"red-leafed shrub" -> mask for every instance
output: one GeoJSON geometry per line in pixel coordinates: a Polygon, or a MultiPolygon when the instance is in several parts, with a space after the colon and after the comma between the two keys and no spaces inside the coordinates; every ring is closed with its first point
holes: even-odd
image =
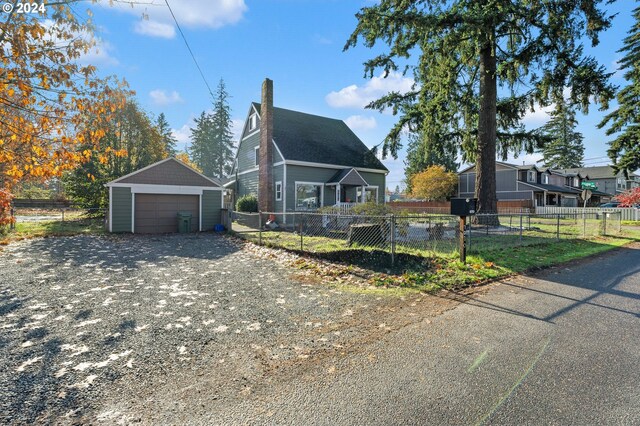
{"type": "Polygon", "coordinates": [[[619,207],[630,207],[636,205],[640,205],[640,187],[638,187],[625,192],[619,195],[614,198],[615,200],[620,202],[619,207]]]}
{"type": "Polygon", "coordinates": [[[15,221],[11,214],[11,203],[13,196],[8,190],[4,189],[0,189],[0,233],[5,232],[8,228],[9,225],[15,221]]]}

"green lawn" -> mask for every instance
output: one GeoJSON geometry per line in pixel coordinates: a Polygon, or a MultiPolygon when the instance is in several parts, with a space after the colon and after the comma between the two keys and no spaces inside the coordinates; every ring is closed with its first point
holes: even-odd
{"type": "MultiPolygon", "coordinates": [[[[595,234],[600,225],[597,221],[561,223],[560,239],[557,239],[557,219],[531,223],[531,228],[523,232],[522,239],[519,234],[492,234],[480,236],[475,229],[466,264],[460,263],[455,241],[425,241],[422,247],[408,246],[398,243],[396,247],[396,266],[391,268],[389,247],[376,247],[348,246],[345,239],[316,236],[303,236],[302,245],[300,235],[288,232],[262,232],[262,245],[298,251],[309,252],[316,256],[334,261],[355,264],[372,270],[371,284],[380,287],[401,287],[422,291],[434,291],[445,288],[457,289],[524,272],[539,269],[604,252],[640,240],[640,224],[624,227],[614,235],[580,238],[586,224],[595,234]]],[[[259,234],[255,232],[238,234],[242,238],[258,243],[259,234]]]]}
{"type": "Polygon", "coordinates": [[[45,221],[19,222],[15,224],[15,229],[6,231],[4,234],[0,235],[0,243],[5,245],[14,240],[18,240],[28,238],[41,237],[64,236],[82,234],[101,234],[105,233],[104,222],[104,218],[94,218],[83,216],[77,216],[72,220],[55,220],[45,221]]]}

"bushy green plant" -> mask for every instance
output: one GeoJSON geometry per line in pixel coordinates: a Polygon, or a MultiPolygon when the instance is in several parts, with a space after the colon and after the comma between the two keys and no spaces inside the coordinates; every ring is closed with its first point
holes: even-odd
{"type": "Polygon", "coordinates": [[[236,203],[236,211],[241,212],[258,212],[258,202],[257,197],[253,194],[249,194],[239,198],[236,203]]]}
{"type": "Polygon", "coordinates": [[[354,214],[372,216],[383,216],[391,214],[395,211],[385,204],[379,204],[372,202],[366,202],[368,203],[359,204],[355,205],[352,210],[354,214]]]}

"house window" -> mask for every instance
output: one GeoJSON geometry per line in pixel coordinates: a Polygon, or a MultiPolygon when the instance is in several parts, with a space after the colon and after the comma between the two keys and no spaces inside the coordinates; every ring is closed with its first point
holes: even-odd
{"type": "Polygon", "coordinates": [[[254,150],[255,154],[255,166],[258,166],[259,164],[259,146],[256,146],[254,150]]]}
{"type": "Polygon", "coordinates": [[[295,202],[295,210],[302,211],[315,210],[322,207],[321,201],[322,197],[323,184],[319,183],[300,183],[296,182],[295,187],[296,191],[295,202]]]}
{"type": "MultiPolygon", "coordinates": [[[[365,195],[364,202],[372,202],[377,203],[378,201],[378,187],[372,186],[368,187],[365,187],[365,195]]],[[[357,187],[357,200],[362,200],[362,192],[361,187],[357,187]]]]}
{"type": "Polygon", "coordinates": [[[275,197],[276,201],[282,201],[282,183],[281,181],[277,181],[275,184],[275,197]]]}
{"type": "Polygon", "coordinates": [[[574,179],[574,185],[572,186],[577,187],[579,187],[580,186],[579,179],[580,178],[576,177],[574,179]]]}
{"type": "Polygon", "coordinates": [[[532,170],[528,171],[528,179],[527,177],[528,182],[536,182],[536,171],[532,170]]]}
{"type": "Polygon", "coordinates": [[[257,125],[257,114],[252,114],[249,118],[249,129],[250,131],[256,129],[257,125]]]}
{"type": "Polygon", "coordinates": [[[545,184],[549,184],[549,177],[548,175],[544,175],[543,178],[543,183],[545,184]]]}
{"type": "Polygon", "coordinates": [[[623,188],[625,185],[625,180],[622,178],[618,178],[617,180],[618,186],[619,188],[623,188]]]}

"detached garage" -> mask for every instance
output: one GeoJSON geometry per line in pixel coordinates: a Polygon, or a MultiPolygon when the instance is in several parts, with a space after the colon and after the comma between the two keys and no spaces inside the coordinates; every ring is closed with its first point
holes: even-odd
{"type": "Polygon", "coordinates": [[[109,195],[109,210],[108,227],[110,232],[159,233],[170,233],[178,231],[178,213],[191,215],[191,232],[213,230],[214,226],[221,223],[221,211],[223,199],[223,188],[214,181],[174,158],[168,158],[108,183],[109,195]]]}

